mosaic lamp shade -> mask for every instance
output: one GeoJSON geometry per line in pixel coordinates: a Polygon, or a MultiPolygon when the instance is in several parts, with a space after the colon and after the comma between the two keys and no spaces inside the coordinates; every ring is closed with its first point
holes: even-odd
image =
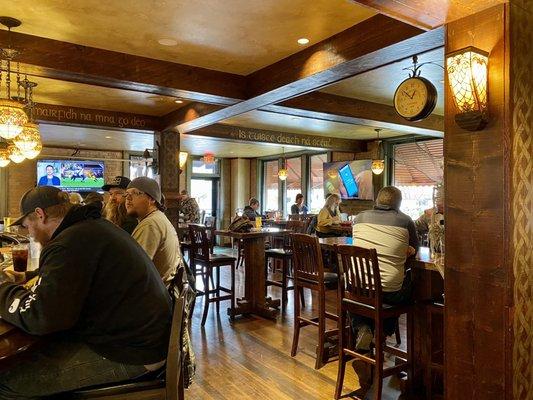
{"type": "Polygon", "coordinates": [[[24,126],[28,121],[28,117],[24,109],[24,105],[16,101],[8,99],[0,99],[0,137],[9,140],[13,139],[21,133],[24,126]]]}
{"type": "Polygon", "coordinates": [[[34,159],[39,155],[42,150],[42,143],[40,139],[39,140],[39,141],[35,147],[33,149],[23,152],[24,156],[28,159],[34,159]]]}
{"type": "Polygon", "coordinates": [[[21,133],[13,139],[13,143],[20,149],[22,153],[29,151],[36,147],[40,140],[40,134],[38,125],[34,123],[29,122],[25,124],[21,133]]]}
{"type": "Polygon", "coordinates": [[[449,86],[452,92],[454,101],[458,112],[455,119],[458,125],[467,130],[477,130],[481,129],[486,125],[487,119],[488,95],[488,53],[473,47],[468,47],[461,50],[448,54],[446,58],[446,68],[449,86]]]}

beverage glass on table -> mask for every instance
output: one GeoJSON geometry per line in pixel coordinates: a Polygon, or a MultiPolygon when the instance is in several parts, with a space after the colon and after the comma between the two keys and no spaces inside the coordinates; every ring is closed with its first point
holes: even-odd
{"type": "Polygon", "coordinates": [[[19,244],[12,247],[12,259],[14,270],[18,272],[25,272],[27,268],[28,256],[28,252],[29,248],[28,244],[19,244]]]}
{"type": "Polygon", "coordinates": [[[261,229],[262,227],[262,217],[258,216],[255,219],[255,226],[257,229],[261,229]]]}

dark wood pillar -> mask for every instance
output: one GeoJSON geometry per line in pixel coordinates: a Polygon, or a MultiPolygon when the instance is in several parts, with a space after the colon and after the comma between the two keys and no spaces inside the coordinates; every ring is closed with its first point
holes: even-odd
{"type": "Polygon", "coordinates": [[[496,400],[511,399],[532,399],[532,339],[533,335],[532,296],[533,269],[532,262],[532,154],[532,81],[533,39],[531,35],[533,2],[529,0],[520,0],[515,3],[498,6],[447,25],[446,54],[471,45],[490,52],[488,86],[490,122],[484,130],[470,133],[458,127],[454,121],[455,108],[450,90],[446,87],[445,132],[446,263],[445,280],[445,329],[446,399],[496,400]]]}
{"type": "Polygon", "coordinates": [[[177,199],[179,192],[179,181],[180,177],[179,166],[180,137],[179,133],[172,131],[165,131],[160,134],[159,160],[160,166],[160,176],[162,192],[165,197],[167,202],[166,204],[169,210],[166,214],[177,220],[177,216],[172,215],[172,210],[176,210],[177,214],[177,199]]]}

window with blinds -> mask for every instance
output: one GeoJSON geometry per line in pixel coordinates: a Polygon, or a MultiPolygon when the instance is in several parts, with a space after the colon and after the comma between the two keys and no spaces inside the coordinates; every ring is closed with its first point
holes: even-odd
{"type": "Polygon", "coordinates": [[[443,139],[434,139],[432,140],[395,144],[393,147],[393,175],[392,184],[401,190],[403,198],[401,210],[415,219],[419,217],[425,210],[433,207],[433,189],[435,185],[443,182],[443,167],[444,163],[443,150],[443,139]]]}

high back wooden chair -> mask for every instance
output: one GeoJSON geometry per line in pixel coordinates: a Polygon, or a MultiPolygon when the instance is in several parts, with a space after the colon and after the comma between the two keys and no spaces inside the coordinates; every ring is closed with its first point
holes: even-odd
{"type": "MultiPolygon", "coordinates": [[[[281,288],[282,292],[282,300],[281,302],[282,312],[285,312],[288,299],[288,291],[294,289],[294,286],[288,286],[288,279],[292,279],[292,257],[293,255],[291,239],[291,235],[285,235],[282,242],[283,246],[280,248],[272,248],[265,250],[265,267],[268,273],[268,265],[271,260],[273,265],[277,262],[281,262],[282,269],[281,272],[281,280],[268,279],[268,274],[265,274],[266,278],[266,287],[271,286],[276,286],[281,288]]],[[[302,233],[305,225],[303,221],[295,220],[289,220],[285,228],[296,233],[302,233]]],[[[300,293],[300,301],[304,307],[304,294],[302,290],[300,293]]],[[[274,274],[276,268],[272,268],[274,274]]]]}
{"type": "Polygon", "coordinates": [[[196,224],[189,224],[189,234],[191,241],[191,268],[196,274],[199,270],[203,278],[204,286],[204,310],[201,325],[204,326],[207,316],[210,302],[216,303],[216,309],[218,314],[220,310],[220,302],[229,299],[231,303],[229,316],[233,319],[235,304],[235,266],[236,258],[229,256],[211,252],[211,245],[208,239],[206,226],[196,224]],[[230,267],[230,275],[231,277],[230,288],[221,286],[220,281],[220,267],[225,266],[230,267]],[[213,276],[217,278],[212,290],[208,287],[213,276]],[[224,292],[228,294],[220,296],[220,292],[224,292]]]}
{"type": "Polygon", "coordinates": [[[337,334],[338,328],[328,330],[326,327],[326,319],[338,320],[337,315],[329,313],[325,309],[325,294],[326,288],[325,284],[337,281],[337,275],[329,272],[324,272],[321,249],[318,239],[316,237],[304,234],[291,234],[293,253],[294,297],[294,329],[291,356],[295,356],[297,352],[300,329],[306,326],[311,325],[318,328],[318,348],[315,369],[319,369],[324,364],[325,352],[324,346],[327,338],[337,334]],[[305,287],[318,293],[318,317],[306,318],[301,315],[300,305],[298,298],[305,287]]]}
{"type": "Polygon", "coordinates": [[[407,371],[412,378],[412,351],[413,347],[412,338],[413,330],[412,305],[391,306],[383,303],[382,298],[382,286],[377,253],[375,249],[368,249],[355,246],[342,245],[336,247],[336,251],[341,257],[341,262],[339,274],[339,291],[338,300],[339,318],[338,322],[339,332],[339,363],[335,394],[335,399],[341,398],[346,362],[352,358],[358,358],[374,367],[374,400],[381,400],[383,379],[401,371],[407,371]],[[372,319],[375,323],[374,345],[374,357],[355,351],[352,341],[348,318],[349,313],[355,314],[372,319]],[[386,345],[383,327],[385,318],[398,317],[402,314],[407,314],[407,352],[386,345]],[[385,351],[400,358],[402,362],[392,367],[384,368],[384,355],[385,351]]]}
{"type": "MultiPolygon", "coordinates": [[[[138,378],[129,381],[95,386],[55,396],[53,398],[62,399],[88,399],[112,396],[117,399],[129,399],[133,395],[137,394],[141,398],[145,398],[142,396],[155,396],[167,400],[184,400],[183,367],[182,348],[183,338],[185,301],[184,297],[180,296],[173,299],[174,304],[168,350],[165,366],[156,371],[150,372],[138,378]]],[[[183,279],[183,269],[180,269],[181,273],[177,274],[174,281],[183,279]]]]}

